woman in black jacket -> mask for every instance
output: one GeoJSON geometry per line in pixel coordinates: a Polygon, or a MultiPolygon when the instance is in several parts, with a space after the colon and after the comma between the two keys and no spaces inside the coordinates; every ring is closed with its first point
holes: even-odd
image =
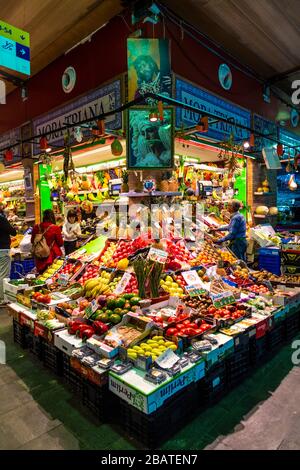
{"type": "Polygon", "coordinates": [[[3,279],[10,276],[11,263],[10,252],[10,247],[11,241],[10,237],[16,235],[16,230],[8,221],[4,213],[4,207],[0,203],[0,307],[5,305],[3,294],[3,279]]]}

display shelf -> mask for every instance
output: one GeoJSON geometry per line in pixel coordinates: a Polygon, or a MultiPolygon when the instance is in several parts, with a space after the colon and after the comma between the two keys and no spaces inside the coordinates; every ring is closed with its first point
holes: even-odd
{"type": "Polygon", "coordinates": [[[128,198],[135,197],[146,197],[153,196],[151,197],[160,196],[170,196],[168,197],[182,196],[182,192],[166,192],[158,191],[154,191],[152,192],[142,192],[140,193],[134,192],[120,193],[120,197],[130,197],[128,198]]]}
{"type": "Polygon", "coordinates": [[[81,194],[87,194],[94,193],[92,194],[99,192],[103,192],[108,191],[108,188],[101,188],[103,189],[98,189],[82,190],[78,191],[76,194],[80,195],[81,194]]]}
{"type": "Polygon", "coordinates": [[[13,196],[15,197],[10,197],[4,198],[6,202],[7,201],[21,200],[25,200],[25,197],[23,196],[13,196]]]}

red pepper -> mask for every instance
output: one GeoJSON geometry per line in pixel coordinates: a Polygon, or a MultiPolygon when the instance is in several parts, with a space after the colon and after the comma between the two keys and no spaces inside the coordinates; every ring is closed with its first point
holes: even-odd
{"type": "Polygon", "coordinates": [[[83,327],[80,331],[80,335],[78,336],[84,340],[89,338],[95,334],[95,329],[90,326],[86,326],[86,324],[84,329],[83,327]]]}
{"type": "Polygon", "coordinates": [[[68,322],[68,330],[69,334],[75,334],[78,328],[78,326],[83,324],[82,320],[76,319],[77,320],[72,320],[68,322]]]}
{"type": "Polygon", "coordinates": [[[94,320],[93,325],[94,330],[95,328],[96,334],[100,335],[108,331],[108,326],[102,322],[100,321],[95,321],[94,320]]]}
{"type": "Polygon", "coordinates": [[[76,332],[76,336],[80,336],[82,330],[83,330],[88,327],[88,325],[84,323],[80,323],[82,324],[76,325],[75,324],[74,328],[76,332]]]}

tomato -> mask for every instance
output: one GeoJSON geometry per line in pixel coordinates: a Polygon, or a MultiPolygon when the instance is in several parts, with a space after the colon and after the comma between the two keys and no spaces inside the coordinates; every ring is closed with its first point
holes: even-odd
{"type": "Polygon", "coordinates": [[[203,327],[201,327],[197,329],[196,328],[195,332],[197,335],[202,334],[204,332],[203,327]]]}
{"type": "Polygon", "coordinates": [[[172,336],[177,334],[177,332],[176,328],[168,328],[166,332],[167,337],[168,336],[172,336]]]}
{"type": "Polygon", "coordinates": [[[195,323],[190,323],[189,326],[189,328],[197,329],[198,327],[199,326],[195,323]]]}
{"type": "Polygon", "coordinates": [[[188,320],[186,320],[182,322],[183,325],[188,326],[190,325],[190,321],[188,320]]]}
{"type": "Polygon", "coordinates": [[[212,306],[208,308],[208,312],[209,314],[213,314],[217,311],[216,307],[212,306]]]}
{"type": "Polygon", "coordinates": [[[186,328],[186,325],[182,324],[184,323],[181,323],[177,324],[176,328],[179,330],[186,328]]]}

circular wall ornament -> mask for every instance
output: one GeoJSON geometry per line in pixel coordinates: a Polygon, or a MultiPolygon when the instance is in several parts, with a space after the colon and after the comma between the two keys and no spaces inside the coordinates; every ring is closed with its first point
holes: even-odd
{"type": "Polygon", "coordinates": [[[65,93],[69,93],[73,90],[76,83],[76,73],[75,69],[71,66],[70,66],[66,68],[62,76],[62,86],[63,90],[65,93]]]}
{"type": "Polygon", "coordinates": [[[230,89],[232,85],[232,74],[231,70],[227,64],[224,63],[219,66],[218,75],[219,81],[222,87],[226,90],[230,90],[230,89]]]}
{"type": "Polygon", "coordinates": [[[297,127],[299,122],[299,114],[295,108],[292,108],[290,112],[290,120],[292,127],[297,127]]]}

